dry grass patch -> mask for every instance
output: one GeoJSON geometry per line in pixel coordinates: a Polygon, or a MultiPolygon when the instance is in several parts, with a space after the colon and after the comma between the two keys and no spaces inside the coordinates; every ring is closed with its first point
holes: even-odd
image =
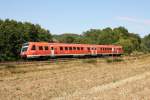
{"type": "MultiPolygon", "coordinates": [[[[0,87],[0,94],[2,99],[12,99],[10,98],[17,99],[19,98],[24,99],[45,99],[47,100],[59,97],[63,97],[65,96],[72,95],[77,92],[80,92],[88,90],[92,88],[93,87],[104,85],[110,83],[116,83],[121,80],[143,73],[147,71],[150,71],[150,65],[149,67],[150,60],[150,56],[148,56],[148,57],[140,59],[133,59],[125,60],[121,62],[112,63],[108,63],[107,64],[106,59],[97,58],[94,60],[87,59],[85,60],[72,61],[67,63],[61,63],[51,64],[41,65],[23,66],[18,66],[14,68],[10,69],[14,71],[18,71],[19,72],[9,73],[11,74],[7,76],[1,76],[0,87]],[[21,72],[23,73],[18,73],[21,72]]],[[[4,70],[6,70],[9,72],[8,68],[4,70]]]]}

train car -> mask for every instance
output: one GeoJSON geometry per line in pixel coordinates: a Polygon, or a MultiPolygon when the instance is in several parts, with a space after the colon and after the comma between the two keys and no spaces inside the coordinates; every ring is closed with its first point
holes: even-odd
{"type": "Polygon", "coordinates": [[[22,58],[33,58],[50,57],[55,57],[70,56],[74,57],[75,56],[94,56],[111,55],[119,55],[123,54],[123,51],[122,46],[110,45],[100,45],[84,44],[73,44],[57,43],[40,42],[27,42],[29,43],[24,43],[22,46],[21,52],[20,54],[22,58]]]}

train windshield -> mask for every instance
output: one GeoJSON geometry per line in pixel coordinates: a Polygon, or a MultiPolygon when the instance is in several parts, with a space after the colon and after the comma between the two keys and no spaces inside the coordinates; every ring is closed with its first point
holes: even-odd
{"type": "Polygon", "coordinates": [[[24,43],[23,46],[24,47],[29,45],[29,43],[24,43]]]}
{"type": "Polygon", "coordinates": [[[22,52],[23,52],[27,51],[28,47],[23,47],[21,51],[22,52]]]}
{"type": "Polygon", "coordinates": [[[21,52],[23,52],[27,51],[29,43],[24,43],[22,47],[21,52]]]}

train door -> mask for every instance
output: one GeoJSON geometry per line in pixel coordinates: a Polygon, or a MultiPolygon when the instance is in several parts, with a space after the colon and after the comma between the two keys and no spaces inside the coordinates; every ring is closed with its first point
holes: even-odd
{"type": "Polygon", "coordinates": [[[115,48],[112,48],[112,54],[116,53],[115,52],[115,48]]]}
{"type": "Polygon", "coordinates": [[[119,52],[119,48],[117,48],[116,51],[117,55],[119,52]]]}
{"type": "Polygon", "coordinates": [[[54,47],[51,47],[50,51],[51,49],[51,56],[54,57],[55,56],[55,52],[54,47]]]}
{"type": "Polygon", "coordinates": [[[91,54],[93,55],[97,55],[97,49],[95,48],[91,48],[91,54]]]}
{"type": "Polygon", "coordinates": [[[94,51],[93,48],[90,48],[91,55],[94,55],[94,51]]]}

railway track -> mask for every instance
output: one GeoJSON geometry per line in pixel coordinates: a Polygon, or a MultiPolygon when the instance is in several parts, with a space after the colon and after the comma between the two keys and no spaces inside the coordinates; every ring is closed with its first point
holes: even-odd
{"type": "MultiPolygon", "coordinates": [[[[67,64],[73,64],[73,62],[76,62],[77,63],[82,61],[79,61],[84,59],[82,58],[83,59],[79,58],[81,59],[77,58],[62,58],[64,59],[60,58],[62,59],[51,59],[48,61],[26,61],[10,62],[6,62],[0,63],[0,71],[0,76],[7,76],[7,75],[7,73],[11,73],[12,74],[8,74],[9,75],[14,74],[18,74],[32,72],[42,71],[53,70],[64,69],[68,68],[66,69],[70,68],[70,65],[68,66],[67,64]],[[62,66],[58,65],[57,64],[57,63],[62,64],[63,64],[62,66]],[[4,71],[6,73],[1,73],[2,72],[4,71]],[[50,66],[51,65],[53,66],[50,66]]],[[[96,59],[94,58],[87,58],[90,59],[96,59]]]]}
{"type": "MultiPolygon", "coordinates": [[[[95,59],[99,58],[100,60],[100,57],[96,57],[92,58],[60,58],[45,60],[31,60],[17,61],[12,61],[4,62],[0,62],[0,66],[9,65],[21,65],[36,64],[52,64],[59,63],[63,63],[71,61],[85,60],[88,59],[95,59]]],[[[136,57],[116,57],[118,58],[125,59],[123,60],[137,59],[136,57]]],[[[113,58],[111,57],[106,57],[109,58],[113,58]]],[[[114,57],[113,59],[115,59],[114,57]]]]}
{"type": "Polygon", "coordinates": [[[105,62],[107,61],[103,58],[62,58],[60,59],[52,59],[44,61],[21,61],[15,62],[17,61],[13,62],[2,62],[0,63],[0,76],[7,76],[7,75],[7,73],[11,73],[12,74],[8,74],[9,75],[14,74],[18,74],[31,72],[44,71],[51,70],[66,69],[70,68],[70,64],[74,64],[75,63],[77,64],[82,62],[86,64],[87,63],[95,64],[98,60],[98,62],[105,62]],[[94,62],[90,62],[93,60],[94,59],[94,62]],[[6,73],[1,73],[2,72],[4,71],[6,73]],[[69,63],[69,67],[68,65],[69,63]],[[96,59],[96,62],[95,61],[96,59]],[[51,65],[53,66],[50,66],[51,65]]]}
{"type": "Polygon", "coordinates": [[[52,63],[61,62],[66,62],[74,60],[77,60],[77,58],[62,58],[60,59],[56,59],[42,60],[35,60],[37,61],[33,60],[21,61],[12,61],[4,62],[0,62],[0,66],[5,65],[15,65],[28,64],[37,64],[50,63],[48,64],[52,63]]]}

